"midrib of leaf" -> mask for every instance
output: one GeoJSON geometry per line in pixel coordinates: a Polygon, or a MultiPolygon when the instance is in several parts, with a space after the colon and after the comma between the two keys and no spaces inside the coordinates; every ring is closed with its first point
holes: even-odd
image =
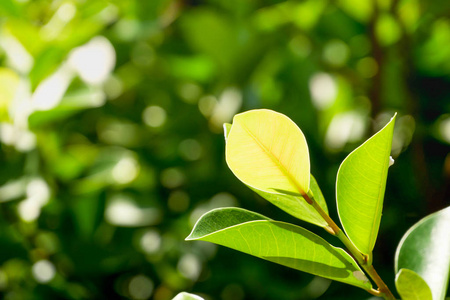
{"type": "MultiPolygon", "coordinates": [[[[243,224],[250,224],[256,222],[265,221],[274,222],[273,220],[269,219],[259,219],[261,220],[256,220],[248,221],[241,223],[237,223],[237,224],[226,227],[223,228],[215,231],[211,231],[210,233],[197,237],[193,238],[189,238],[189,235],[185,240],[187,241],[201,239],[212,235],[217,233],[229,231],[227,230],[232,229],[238,227],[243,224]]],[[[194,224],[194,230],[195,228],[196,224],[195,226],[194,224]]],[[[198,222],[200,219],[197,221],[198,222]]],[[[284,222],[279,222],[282,223],[284,222]]],[[[288,224],[290,223],[285,223],[288,224]]]]}
{"type": "Polygon", "coordinates": [[[261,141],[243,124],[241,124],[241,125],[247,133],[258,145],[270,158],[281,170],[283,174],[287,177],[290,183],[297,189],[299,193],[303,196],[306,194],[300,186],[293,176],[273,153],[269,151],[261,141]]]}
{"type": "MultiPolygon", "coordinates": [[[[376,223],[379,218],[375,217],[373,220],[373,222],[370,234],[370,241],[374,241],[376,238],[377,233],[378,231],[378,227],[376,223]]],[[[377,197],[375,213],[376,215],[374,216],[378,215],[377,212],[381,204],[380,203],[384,195],[382,195],[383,184],[382,182],[379,186],[378,197],[377,197]]],[[[388,164],[386,164],[386,160],[383,161],[384,165],[382,170],[382,174],[385,174],[386,169],[388,166],[388,164]]],[[[372,248],[372,245],[369,245],[370,248],[372,248]]],[[[385,152],[384,154],[389,151],[383,151],[385,152]]]]}

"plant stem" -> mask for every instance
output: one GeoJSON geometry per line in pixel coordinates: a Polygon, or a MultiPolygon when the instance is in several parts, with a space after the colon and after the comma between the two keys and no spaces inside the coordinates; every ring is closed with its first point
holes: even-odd
{"type": "Polygon", "coordinates": [[[348,238],[345,234],[329,216],[320,206],[315,200],[313,196],[303,194],[303,196],[308,203],[312,205],[315,209],[328,224],[328,228],[326,228],[326,231],[340,239],[357,262],[365,271],[370,277],[374,281],[378,288],[378,290],[374,290],[372,289],[367,292],[377,296],[382,297],[387,300],[394,300],[396,299],[391,292],[387,286],[378,274],[374,268],[371,262],[371,257],[363,254],[356,247],[348,238]]]}

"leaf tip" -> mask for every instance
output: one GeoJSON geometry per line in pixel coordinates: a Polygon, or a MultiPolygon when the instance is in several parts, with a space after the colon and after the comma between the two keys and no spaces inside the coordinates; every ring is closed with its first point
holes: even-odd
{"type": "Polygon", "coordinates": [[[397,115],[397,113],[396,111],[392,117],[391,117],[390,121],[395,119],[397,115]]]}
{"type": "Polygon", "coordinates": [[[224,137],[226,142],[227,142],[228,136],[230,132],[232,124],[226,123],[223,124],[224,133],[224,137]]]}
{"type": "Polygon", "coordinates": [[[391,157],[393,156],[389,156],[389,166],[390,168],[393,164],[394,166],[395,160],[391,157]]]}

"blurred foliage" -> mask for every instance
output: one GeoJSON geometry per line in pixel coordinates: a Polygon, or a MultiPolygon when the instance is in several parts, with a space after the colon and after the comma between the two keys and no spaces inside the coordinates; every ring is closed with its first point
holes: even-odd
{"type": "Polygon", "coordinates": [[[374,254],[376,268],[392,289],[394,250],[404,231],[422,217],[450,204],[450,2],[417,0],[312,0],[296,1],[262,0],[235,1],[223,0],[0,0],[0,211],[0,292],[2,299],[170,299],[180,291],[191,291],[208,299],[236,300],[249,299],[367,299],[366,293],[257,259],[208,244],[183,241],[199,216],[209,209],[225,206],[242,206],[278,220],[297,221],[255,195],[238,182],[225,165],[222,122],[229,122],[235,113],[254,108],[270,108],[286,114],[298,124],[307,137],[312,160],[311,169],[327,199],[334,218],[334,181],[341,159],[389,119],[395,110],[399,113],[393,145],[394,166],[390,171],[380,234],[374,254]]]}

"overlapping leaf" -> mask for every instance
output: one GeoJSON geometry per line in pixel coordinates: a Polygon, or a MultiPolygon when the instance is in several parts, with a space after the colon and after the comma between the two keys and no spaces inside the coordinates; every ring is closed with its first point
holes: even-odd
{"type": "Polygon", "coordinates": [[[396,287],[398,292],[403,300],[432,300],[432,294],[430,289],[427,283],[416,273],[408,269],[401,269],[397,275],[395,281],[396,287]]]}
{"type": "Polygon", "coordinates": [[[347,156],[347,157],[342,163],[338,172],[336,187],[338,212],[340,219],[345,231],[349,238],[360,251],[365,254],[370,254],[374,246],[378,233],[381,216],[390,155],[392,143],[395,115],[386,126],[347,156]]]}
{"type": "Polygon", "coordinates": [[[259,214],[238,208],[223,208],[210,211],[201,217],[197,222],[187,240],[200,240],[207,241],[221,245],[295,269],[359,287],[367,290],[371,288],[371,284],[355,262],[344,250],[334,247],[318,236],[300,227],[290,224],[271,220],[259,214]]]}
{"type": "Polygon", "coordinates": [[[450,226],[450,206],[440,211],[426,217],[409,229],[400,242],[396,252],[395,265],[396,272],[404,268],[411,270],[418,274],[428,285],[431,290],[434,300],[444,300],[449,280],[450,264],[450,236],[449,232],[450,226]]]}
{"type": "MultiPolygon", "coordinates": [[[[303,197],[285,194],[270,193],[255,189],[249,187],[261,196],[270,202],[286,212],[297,218],[322,227],[326,227],[328,225],[326,222],[314,208],[309,204],[306,201],[303,197]]],[[[315,201],[319,204],[326,213],[328,213],[328,209],[325,200],[321,191],[314,177],[311,174],[310,181],[310,189],[314,196],[315,201]]]]}

